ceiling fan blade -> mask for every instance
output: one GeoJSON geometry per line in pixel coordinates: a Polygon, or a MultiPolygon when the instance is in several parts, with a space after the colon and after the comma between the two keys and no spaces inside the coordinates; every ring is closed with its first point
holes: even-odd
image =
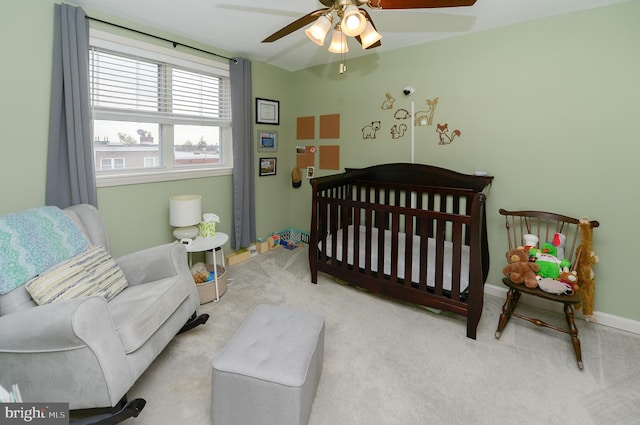
{"type": "Polygon", "coordinates": [[[292,18],[296,18],[300,16],[300,12],[293,11],[287,10],[280,10],[276,9],[255,7],[238,5],[230,4],[219,4],[214,7],[221,9],[223,9],[240,12],[245,12],[257,14],[275,15],[284,16],[292,18]]]}
{"type": "Polygon", "coordinates": [[[463,6],[471,6],[475,4],[477,0],[372,0],[367,3],[370,8],[377,9],[408,9],[431,8],[458,7],[463,6]]]}
{"type": "MultiPolygon", "coordinates": [[[[365,16],[366,20],[370,22],[374,29],[377,31],[377,29],[373,20],[369,13],[364,9],[360,9],[360,10],[363,14],[365,16]]],[[[381,44],[380,40],[378,40],[366,49],[367,50],[381,46],[381,44]]],[[[354,38],[362,45],[361,35],[359,35],[354,38]]]]}
{"type": "Polygon", "coordinates": [[[438,33],[465,32],[470,30],[477,19],[473,16],[450,14],[430,11],[434,9],[414,9],[412,10],[391,10],[376,14],[375,18],[379,26],[382,29],[381,34],[390,33],[438,33]]]}
{"type": "Polygon", "coordinates": [[[263,40],[262,41],[263,43],[276,41],[285,36],[300,29],[309,24],[313,22],[330,8],[323,8],[312,12],[296,20],[284,27],[274,33],[263,40]]]}

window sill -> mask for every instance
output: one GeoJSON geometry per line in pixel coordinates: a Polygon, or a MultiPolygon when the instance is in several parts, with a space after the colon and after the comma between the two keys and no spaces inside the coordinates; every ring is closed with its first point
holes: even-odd
{"type": "Polygon", "coordinates": [[[218,169],[196,170],[173,170],[168,172],[164,170],[158,171],[151,171],[135,172],[112,174],[102,174],[96,176],[96,188],[138,184],[173,181],[188,179],[211,177],[223,176],[232,174],[232,168],[216,168],[218,169]]]}

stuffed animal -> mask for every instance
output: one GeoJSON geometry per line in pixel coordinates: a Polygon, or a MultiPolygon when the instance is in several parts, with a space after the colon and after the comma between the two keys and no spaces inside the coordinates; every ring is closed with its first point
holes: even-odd
{"type": "Polygon", "coordinates": [[[566,241],[566,237],[564,234],[560,233],[555,233],[553,239],[552,238],[552,243],[556,248],[557,253],[556,256],[558,259],[563,260],[565,257],[564,253],[564,249],[566,241]]]}
{"type": "Polygon", "coordinates": [[[538,282],[540,289],[548,293],[559,295],[572,295],[574,292],[570,285],[560,281],[554,279],[548,278],[541,278],[538,282]]]}
{"type": "Polygon", "coordinates": [[[503,274],[509,277],[511,281],[517,284],[522,283],[529,288],[536,288],[538,285],[536,277],[536,274],[539,270],[538,264],[530,262],[526,251],[522,249],[512,249],[506,253],[506,257],[509,264],[503,268],[503,274]]]}
{"type": "Polygon", "coordinates": [[[561,271],[557,280],[566,284],[570,285],[574,292],[579,290],[577,271],[570,271],[567,266],[561,271]]]}
{"type": "Polygon", "coordinates": [[[581,240],[581,244],[578,249],[577,277],[580,282],[582,302],[582,311],[587,321],[596,321],[593,315],[593,310],[595,294],[595,286],[594,273],[592,268],[599,260],[593,249],[592,241],[593,229],[587,217],[580,219],[579,226],[581,240]]]}
{"type": "Polygon", "coordinates": [[[203,283],[207,281],[209,277],[209,273],[204,263],[196,263],[190,269],[196,284],[203,283]]]}
{"type": "Polygon", "coordinates": [[[544,243],[541,247],[541,251],[536,254],[536,259],[535,263],[539,266],[539,272],[537,273],[540,277],[545,278],[558,279],[560,272],[560,265],[561,261],[557,258],[557,248],[551,243],[544,243]]]}
{"type": "Polygon", "coordinates": [[[523,236],[524,244],[524,248],[526,252],[529,252],[532,248],[536,248],[538,245],[539,239],[536,235],[532,234],[524,234],[523,236]]]}

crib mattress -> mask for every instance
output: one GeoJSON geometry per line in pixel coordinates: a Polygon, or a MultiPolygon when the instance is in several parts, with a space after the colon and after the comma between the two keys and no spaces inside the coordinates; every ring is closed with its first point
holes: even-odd
{"type": "MultiPolygon", "coordinates": [[[[444,241],[443,290],[451,291],[452,271],[452,242],[444,241]]],[[[434,238],[429,238],[427,252],[427,286],[435,287],[435,242],[434,238]]],[[[469,245],[463,245],[461,252],[460,292],[464,292],[469,285],[469,245]]],[[[414,234],[412,242],[412,279],[414,283],[418,283],[420,267],[420,236],[414,234]]],[[[405,269],[404,262],[405,256],[406,234],[401,232],[398,235],[398,255],[397,262],[399,279],[404,279],[405,269]]],[[[392,235],[390,230],[385,230],[384,241],[384,267],[383,274],[391,275],[391,257],[392,235]]],[[[366,226],[359,226],[358,232],[359,242],[359,266],[364,268],[366,257],[366,226]]],[[[378,272],[378,228],[372,228],[371,268],[373,272],[378,272]]],[[[349,265],[353,265],[354,254],[353,250],[354,226],[349,225],[347,235],[349,239],[347,256],[346,260],[349,265]]],[[[343,229],[339,229],[336,236],[337,242],[336,257],[337,261],[343,261],[342,242],[344,235],[343,229]]],[[[332,234],[327,237],[327,255],[332,258],[332,234]]],[[[318,247],[322,250],[322,241],[318,247]]]]}

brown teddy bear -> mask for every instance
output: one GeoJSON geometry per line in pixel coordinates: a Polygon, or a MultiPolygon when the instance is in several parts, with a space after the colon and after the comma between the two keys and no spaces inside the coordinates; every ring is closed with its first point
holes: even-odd
{"type": "Polygon", "coordinates": [[[512,249],[506,253],[506,257],[509,264],[503,268],[503,274],[509,277],[510,280],[516,284],[524,282],[524,285],[529,288],[536,288],[538,285],[535,273],[539,271],[539,266],[534,263],[529,261],[528,255],[524,249],[512,249]]]}

